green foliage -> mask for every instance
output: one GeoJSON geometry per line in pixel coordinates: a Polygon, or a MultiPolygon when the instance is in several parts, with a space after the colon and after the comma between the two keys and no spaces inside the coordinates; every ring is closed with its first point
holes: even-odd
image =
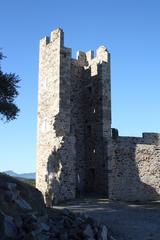
{"type": "Polygon", "coordinates": [[[35,180],[33,179],[19,179],[26,183],[34,187],[35,187],[35,180]]]}
{"type": "MultiPolygon", "coordinates": [[[[15,99],[18,95],[19,94],[17,89],[19,88],[18,84],[20,80],[19,76],[13,73],[3,73],[0,65],[0,119],[3,120],[9,121],[15,119],[18,115],[19,109],[14,102],[15,99]]],[[[0,51],[0,59],[1,61],[4,57],[2,53],[0,51]]]]}

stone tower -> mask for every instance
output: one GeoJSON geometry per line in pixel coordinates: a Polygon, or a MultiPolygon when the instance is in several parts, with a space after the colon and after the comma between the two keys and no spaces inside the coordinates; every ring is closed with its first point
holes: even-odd
{"type": "Polygon", "coordinates": [[[77,54],[77,59],[72,59],[71,54],[71,49],[64,47],[64,34],[61,29],[57,29],[51,33],[51,37],[45,37],[40,42],[39,71],[38,114],[38,133],[37,156],[37,170],[36,185],[38,189],[42,191],[47,205],[51,205],[55,202],[70,199],[88,194],[92,194],[102,196],[108,195],[108,180],[110,172],[111,146],[111,105],[110,70],[110,54],[104,46],[98,47],[95,58],[92,50],[85,53],[80,51],[77,54]]]}

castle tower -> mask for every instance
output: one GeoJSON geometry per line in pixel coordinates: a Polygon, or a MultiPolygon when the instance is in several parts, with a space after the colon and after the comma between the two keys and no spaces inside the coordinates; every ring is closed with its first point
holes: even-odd
{"type": "Polygon", "coordinates": [[[76,196],[88,194],[97,194],[103,196],[108,194],[108,179],[110,172],[111,126],[111,101],[110,78],[110,54],[104,46],[98,47],[95,58],[92,50],[86,53],[82,52],[78,52],[77,59],[71,59],[71,48],[64,48],[64,37],[62,29],[57,29],[51,33],[51,38],[46,37],[40,41],[39,77],[38,108],[38,132],[37,155],[37,167],[36,186],[42,191],[47,205],[51,205],[55,202],[75,198],[76,196]]]}

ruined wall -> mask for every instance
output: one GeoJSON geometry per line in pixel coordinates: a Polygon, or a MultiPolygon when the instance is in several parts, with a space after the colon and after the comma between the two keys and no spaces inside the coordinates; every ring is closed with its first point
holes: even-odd
{"type": "Polygon", "coordinates": [[[45,38],[41,40],[40,45],[39,80],[38,117],[38,134],[37,157],[37,171],[36,186],[42,191],[48,205],[52,205],[52,202],[61,201],[90,193],[105,195],[107,194],[108,178],[108,147],[111,140],[111,108],[110,75],[110,55],[104,46],[98,47],[95,58],[92,50],[86,53],[78,51],[77,59],[71,59],[71,49],[64,47],[64,37],[62,29],[57,29],[51,33],[51,38],[45,38]]]}
{"type": "Polygon", "coordinates": [[[105,47],[102,46],[97,49],[95,58],[89,59],[88,61],[90,64],[89,72],[85,73],[90,75],[90,80],[86,86],[85,94],[85,107],[87,110],[85,115],[86,127],[85,135],[86,155],[86,174],[87,178],[86,183],[86,191],[95,193],[102,196],[107,196],[108,180],[108,148],[111,137],[110,133],[111,127],[111,100],[110,77],[110,55],[105,47]],[[106,148],[103,147],[106,145],[106,148]]]}
{"type": "Polygon", "coordinates": [[[76,164],[77,186],[77,196],[80,196],[88,194],[99,194],[103,196],[107,194],[107,173],[106,169],[108,165],[107,162],[107,157],[104,151],[104,140],[108,143],[111,138],[110,134],[111,124],[111,120],[110,81],[110,63],[109,54],[106,48],[102,46],[103,47],[98,48],[95,58],[93,51],[88,51],[87,53],[81,52],[77,52],[77,59],[72,59],[71,66],[71,121],[72,131],[76,138],[76,164]]]}
{"type": "Polygon", "coordinates": [[[142,138],[132,137],[124,137],[114,136],[113,145],[112,171],[110,179],[110,198],[115,199],[126,201],[133,201],[137,200],[142,201],[151,200],[155,200],[160,198],[160,143],[160,134],[148,133],[144,133],[142,138]]]}
{"type": "Polygon", "coordinates": [[[36,186],[43,193],[47,205],[51,205],[56,202],[90,194],[101,196],[108,196],[109,198],[129,201],[140,200],[142,201],[159,199],[160,193],[159,175],[160,169],[160,135],[151,133],[144,133],[142,138],[130,137],[122,137],[118,136],[118,132],[114,130],[111,135],[111,97],[110,64],[110,55],[106,47],[102,46],[97,49],[95,56],[93,51],[84,52],[78,51],[76,60],[71,58],[71,49],[64,47],[64,35],[62,29],[57,29],[51,33],[51,38],[46,37],[40,41],[39,80],[38,105],[38,130],[37,153],[37,167],[36,186]]]}
{"type": "Polygon", "coordinates": [[[76,180],[75,171],[75,137],[70,132],[70,73],[71,53],[71,49],[65,48],[63,45],[63,32],[60,28],[51,33],[51,38],[46,37],[40,41],[39,77],[38,114],[38,130],[37,153],[37,168],[36,185],[39,190],[41,190],[45,198],[45,200],[48,205],[52,205],[52,201],[61,201],[75,197],[76,180]]]}

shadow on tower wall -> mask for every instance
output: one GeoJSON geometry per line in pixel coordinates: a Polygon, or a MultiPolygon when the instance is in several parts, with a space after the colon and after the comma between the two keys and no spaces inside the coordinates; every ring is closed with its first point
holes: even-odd
{"type": "MultiPolygon", "coordinates": [[[[91,69],[89,69],[82,71],[82,67],[74,66],[74,74],[70,77],[75,81],[71,81],[71,91],[66,90],[65,92],[61,81],[60,90],[60,98],[59,113],[54,117],[53,126],[53,130],[55,134],[54,141],[54,146],[48,158],[46,179],[48,187],[47,186],[46,199],[47,205],[50,206],[54,203],[74,198],[77,196],[83,196],[89,193],[97,194],[102,196],[106,192],[105,169],[106,166],[104,162],[106,158],[104,158],[103,138],[102,103],[102,84],[100,74],[91,77],[91,69]],[[72,104],[68,98],[68,96],[71,92],[70,98],[73,99],[72,104]],[[77,73],[77,79],[75,77],[77,73]]],[[[102,64],[99,64],[99,69],[102,64]]]]}
{"type": "MultiPolygon", "coordinates": [[[[48,158],[47,169],[47,173],[48,171],[46,182],[47,180],[48,190],[46,194],[46,202],[48,206],[52,206],[52,205],[57,203],[58,202],[62,202],[66,200],[75,198],[75,165],[75,143],[74,136],[68,135],[64,136],[58,135],[55,139],[55,145],[51,153],[48,158]]],[[[54,125],[54,129],[56,129],[56,123],[59,122],[59,117],[61,120],[61,118],[60,114],[58,114],[55,121],[54,125]]]]}
{"type": "Polygon", "coordinates": [[[160,156],[160,149],[158,137],[158,134],[144,134],[143,138],[131,137],[124,137],[114,136],[113,144],[114,148],[114,154],[112,162],[112,174],[110,180],[110,198],[118,200],[129,201],[142,201],[155,200],[160,199],[160,180],[159,176],[160,168],[159,164],[160,156]]]}

